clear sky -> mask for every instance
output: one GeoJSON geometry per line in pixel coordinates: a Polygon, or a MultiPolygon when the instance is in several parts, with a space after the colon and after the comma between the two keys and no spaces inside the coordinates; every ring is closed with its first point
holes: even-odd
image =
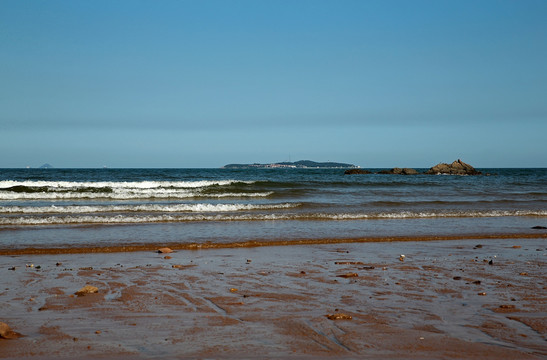
{"type": "Polygon", "coordinates": [[[20,1],[0,0],[0,167],[37,167],[46,162],[59,167],[219,167],[227,163],[241,163],[309,160],[349,162],[365,167],[428,167],[460,158],[476,167],[547,167],[547,0],[427,0],[335,0],[161,1],[115,0],[20,1]]]}

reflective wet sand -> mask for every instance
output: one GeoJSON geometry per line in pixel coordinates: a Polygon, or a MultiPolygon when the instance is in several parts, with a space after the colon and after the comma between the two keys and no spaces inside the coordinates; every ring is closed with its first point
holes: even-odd
{"type": "Polygon", "coordinates": [[[160,255],[151,248],[120,249],[98,253],[85,251],[7,254],[0,256],[0,320],[26,337],[0,341],[0,357],[55,358],[173,358],[401,358],[541,359],[547,357],[547,244],[544,238],[490,238],[477,239],[397,239],[353,242],[331,241],[302,243],[298,246],[260,246],[245,244],[230,247],[192,250],[174,247],[174,253],[160,255]],[[86,285],[96,286],[99,292],[80,296],[74,294],[86,285]]]}

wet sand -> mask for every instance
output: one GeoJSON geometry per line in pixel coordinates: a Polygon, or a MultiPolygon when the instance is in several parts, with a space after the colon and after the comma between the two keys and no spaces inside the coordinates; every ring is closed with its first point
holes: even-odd
{"type": "Polygon", "coordinates": [[[544,237],[526,238],[497,238],[414,241],[375,241],[302,244],[298,246],[265,246],[183,250],[164,255],[153,251],[56,253],[4,253],[0,258],[0,320],[25,337],[0,340],[0,358],[259,358],[307,358],[472,359],[539,359],[547,357],[547,244],[544,237]],[[78,296],[74,294],[86,285],[96,286],[99,292],[78,296]]]}

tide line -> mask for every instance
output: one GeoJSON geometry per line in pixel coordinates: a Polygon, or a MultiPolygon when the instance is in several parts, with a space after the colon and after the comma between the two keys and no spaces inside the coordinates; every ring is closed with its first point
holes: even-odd
{"type": "Polygon", "coordinates": [[[176,251],[185,251],[215,249],[263,247],[272,246],[289,246],[322,245],[334,244],[355,243],[392,242],[419,242],[434,241],[467,240],[510,239],[547,239],[547,233],[516,233],[512,234],[437,235],[433,236],[401,236],[379,237],[351,238],[329,238],[307,239],[285,240],[254,240],[237,242],[217,243],[210,242],[198,243],[162,243],[156,242],[152,243],[104,246],[56,247],[0,248],[0,255],[12,256],[17,255],[78,254],[135,252],[152,251],[156,251],[160,248],[164,247],[168,247],[176,251]]]}

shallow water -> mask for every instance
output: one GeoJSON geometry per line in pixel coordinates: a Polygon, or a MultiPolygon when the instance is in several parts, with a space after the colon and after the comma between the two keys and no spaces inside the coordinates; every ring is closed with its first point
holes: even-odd
{"type": "Polygon", "coordinates": [[[188,243],[297,240],[302,239],[407,236],[508,234],[543,234],[546,230],[531,230],[536,225],[547,226],[547,169],[479,169],[492,176],[379,175],[344,175],[344,169],[251,169],[245,170],[211,169],[1,169],[0,174],[0,248],[39,246],[94,246],[164,242],[188,243]]]}

